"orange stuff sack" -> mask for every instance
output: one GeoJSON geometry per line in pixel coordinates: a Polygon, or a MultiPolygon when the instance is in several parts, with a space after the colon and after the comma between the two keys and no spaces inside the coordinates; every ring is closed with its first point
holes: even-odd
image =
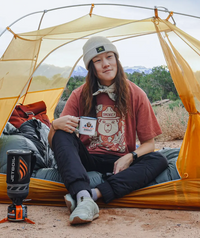
{"type": "Polygon", "coordinates": [[[38,119],[43,123],[50,127],[50,122],[48,117],[46,114],[46,103],[45,105],[44,101],[40,101],[31,104],[23,105],[17,105],[14,110],[9,120],[9,122],[17,128],[19,128],[24,122],[34,118],[38,119]]]}

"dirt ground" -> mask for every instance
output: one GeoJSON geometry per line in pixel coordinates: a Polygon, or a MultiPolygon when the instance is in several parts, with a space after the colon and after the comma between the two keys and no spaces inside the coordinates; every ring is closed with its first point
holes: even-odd
{"type": "MultiPolygon", "coordinates": [[[[131,238],[155,238],[159,237],[192,238],[190,237],[200,238],[200,212],[195,211],[164,210],[129,208],[100,208],[100,217],[90,224],[74,226],[69,225],[69,212],[66,207],[61,207],[39,206],[28,205],[28,218],[35,222],[35,224],[31,224],[24,222],[8,222],[0,224],[0,238],[81,238],[118,238],[122,237],[131,238]]],[[[172,141],[170,142],[156,142],[156,148],[159,149],[163,147],[180,148],[182,141],[172,141]]],[[[0,220],[7,216],[7,208],[9,204],[0,204],[0,220]]]]}

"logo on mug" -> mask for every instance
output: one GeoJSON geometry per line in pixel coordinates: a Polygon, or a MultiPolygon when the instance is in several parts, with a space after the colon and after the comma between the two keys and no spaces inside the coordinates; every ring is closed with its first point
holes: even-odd
{"type": "Polygon", "coordinates": [[[93,135],[95,134],[96,126],[97,119],[96,118],[88,117],[80,117],[79,133],[85,135],[93,135]]]}
{"type": "Polygon", "coordinates": [[[83,127],[84,131],[90,131],[90,132],[94,129],[93,125],[89,122],[87,122],[83,127]]]}

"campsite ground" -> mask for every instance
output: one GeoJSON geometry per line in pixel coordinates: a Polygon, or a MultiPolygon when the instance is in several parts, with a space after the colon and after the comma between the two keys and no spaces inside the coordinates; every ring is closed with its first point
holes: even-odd
{"type": "MultiPolygon", "coordinates": [[[[122,237],[131,238],[140,238],[146,237],[148,238],[167,237],[183,238],[200,237],[199,231],[200,227],[200,213],[197,211],[162,210],[150,209],[124,208],[100,208],[100,217],[91,224],[88,224],[76,226],[70,226],[68,219],[69,217],[69,213],[66,207],[33,206],[29,205],[28,208],[28,218],[34,221],[35,225],[23,222],[8,222],[0,224],[0,237],[7,238],[47,238],[51,237],[56,238],[116,238],[122,237]]],[[[155,147],[159,149],[164,147],[179,148],[182,142],[183,141],[172,141],[168,142],[157,142],[155,147]]],[[[7,210],[8,204],[0,204],[0,220],[7,216],[7,210]]]]}

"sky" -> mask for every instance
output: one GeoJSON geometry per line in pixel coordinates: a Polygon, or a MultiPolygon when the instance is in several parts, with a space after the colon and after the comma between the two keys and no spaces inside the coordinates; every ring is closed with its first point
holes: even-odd
{"type": "MultiPolygon", "coordinates": [[[[100,0],[38,0],[31,1],[23,0],[7,0],[1,5],[0,12],[0,34],[4,31],[6,27],[11,25],[15,21],[24,16],[31,13],[65,6],[82,4],[101,3],[124,4],[151,8],[158,7],[158,9],[162,9],[166,8],[170,11],[175,12],[173,16],[177,27],[199,40],[200,40],[200,19],[196,19],[191,17],[181,16],[175,13],[180,13],[198,16],[200,17],[200,0],[119,0],[110,0],[106,1],[100,0]]],[[[150,68],[162,65],[166,65],[158,39],[156,35],[149,36],[137,37],[136,39],[121,42],[117,45],[122,65],[131,67],[136,66],[143,66],[150,68]],[[134,50],[129,51],[130,47],[134,50]]],[[[154,11],[137,8],[117,7],[106,7],[96,6],[93,11],[93,13],[97,14],[101,13],[107,16],[118,18],[138,19],[142,19],[154,16],[154,11]]],[[[89,13],[90,6],[81,8],[81,12],[78,8],[63,9],[46,13],[41,26],[42,28],[63,23],[89,13]]],[[[38,26],[41,14],[42,13],[38,13],[19,21],[10,28],[17,33],[35,30],[38,26]]],[[[2,55],[10,41],[12,36],[11,32],[5,31],[0,38],[0,55],[2,55]]],[[[56,61],[55,64],[54,56],[50,55],[43,63],[47,63],[62,67],[66,66],[64,60],[56,61]]],[[[159,16],[164,19],[168,17],[168,13],[159,12],[159,16]]],[[[79,65],[83,66],[83,62],[80,60],[79,65]]]]}

